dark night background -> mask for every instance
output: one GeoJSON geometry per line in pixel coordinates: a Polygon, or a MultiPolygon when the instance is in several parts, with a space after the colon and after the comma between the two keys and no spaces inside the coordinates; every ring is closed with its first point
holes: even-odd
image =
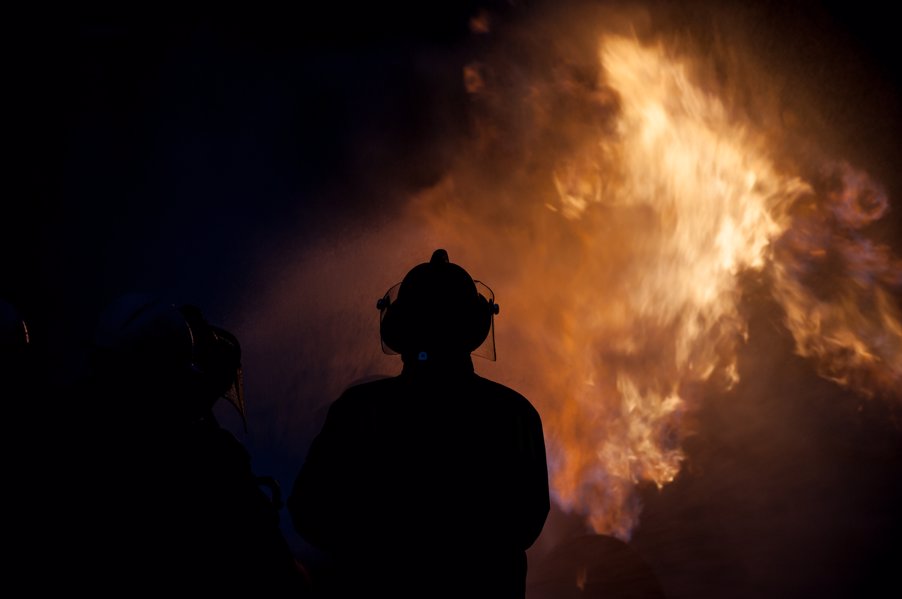
{"type": "MultiPolygon", "coordinates": [[[[228,8],[122,15],[12,13],[6,20],[4,137],[6,142],[0,293],[22,308],[47,367],[62,380],[77,375],[97,312],[118,294],[133,290],[156,290],[195,304],[253,348],[255,331],[236,328],[256,302],[261,272],[280,273],[271,265],[290,260],[321,239],[351,242],[361,221],[389,219],[408,193],[436,181],[465,130],[467,103],[460,70],[479,51],[467,23],[478,7],[488,6],[502,23],[528,13],[537,3],[445,2],[318,6],[292,9],[228,8]]],[[[751,327],[759,332],[741,358],[771,378],[748,378],[729,409],[716,402],[699,416],[712,434],[692,441],[688,471],[661,492],[649,489],[642,521],[633,541],[672,597],[737,597],[864,596],[863,581],[901,584],[888,575],[900,571],[899,550],[902,444],[891,407],[879,401],[863,401],[814,376],[805,361],[789,359],[791,340],[769,322],[764,311],[751,327]],[[782,423],[765,427],[763,414],[782,423]]],[[[760,59],[808,78],[833,133],[888,190],[895,206],[900,205],[898,25],[890,7],[871,1],[831,5],[809,2],[765,2],[736,10],[751,37],[760,37],[760,59]]],[[[234,432],[253,452],[256,469],[290,485],[316,424],[298,432],[296,445],[268,439],[260,422],[273,414],[255,408],[255,391],[283,389],[286,397],[269,400],[291,402],[292,387],[271,382],[290,375],[251,352],[246,358],[250,430],[234,432]]],[[[705,20],[704,3],[690,1],[677,8],[661,2],[677,24],[690,30],[705,20]]],[[[560,531],[573,524],[557,512],[548,520],[560,531]]],[[[297,344],[315,348],[318,339],[297,339],[297,344]]],[[[301,554],[306,548],[297,538],[289,539],[301,554]]],[[[384,289],[363,290],[375,299],[384,289]]]]}

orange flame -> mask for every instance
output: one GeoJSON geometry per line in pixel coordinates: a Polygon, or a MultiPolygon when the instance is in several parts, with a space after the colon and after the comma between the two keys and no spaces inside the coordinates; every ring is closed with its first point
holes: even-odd
{"type": "Polygon", "coordinates": [[[864,173],[844,163],[829,166],[827,186],[818,199],[800,206],[792,229],[779,241],[774,268],[773,295],[785,309],[787,326],[795,338],[797,354],[815,358],[820,375],[869,395],[898,392],[902,387],[902,319],[896,299],[902,283],[902,261],[893,256],[888,246],[876,243],[864,234],[865,228],[885,215],[890,206],[885,192],[864,173]]]}
{"type": "MultiPolygon", "coordinates": [[[[754,69],[725,59],[712,79],[707,59],[663,40],[642,41],[635,35],[598,35],[593,21],[585,18],[525,32],[506,28],[504,41],[515,42],[485,54],[462,71],[461,83],[472,98],[472,136],[442,181],[409,200],[406,210],[383,222],[365,222],[359,239],[337,243],[330,233],[304,247],[302,260],[269,277],[271,303],[247,324],[266,345],[258,350],[270,361],[289,354],[295,363],[317,364],[315,397],[328,401],[350,380],[400,367],[380,350],[374,300],[437,247],[493,288],[502,311],[496,321],[497,362],[475,361],[478,372],[522,391],[539,409],[545,427],[553,494],[560,507],[583,514],[595,532],[629,539],[640,518],[639,485],[665,486],[679,473],[685,459],[682,442],[693,432],[692,415],[709,392],[728,390],[740,377],[736,353],[750,332],[739,308],[746,272],[760,272],[802,356],[809,357],[823,376],[866,394],[899,397],[902,386],[901,261],[875,238],[875,224],[890,210],[887,195],[866,173],[846,163],[797,154],[789,139],[800,120],[769,101],[767,81],[754,79],[755,88],[727,89],[732,69],[754,69]]],[[[305,423],[279,419],[274,436],[287,435],[305,423]]]]}
{"type": "Polygon", "coordinates": [[[859,230],[884,214],[888,204],[865,175],[845,166],[822,204],[806,214],[799,206],[818,204],[819,189],[801,176],[778,168],[766,134],[694,79],[694,65],[660,43],[643,44],[634,36],[603,36],[592,79],[578,60],[550,66],[551,78],[507,81],[513,92],[468,84],[482,118],[477,121],[475,147],[442,183],[412,201],[411,217],[421,219],[455,260],[492,284],[503,310],[497,323],[500,363],[509,370],[497,374],[525,392],[541,411],[546,430],[554,496],[562,507],[583,513],[595,531],[628,539],[639,519],[638,483],[667,484],[681,471],[683,439],[692,432],[688,417],[701,399],[701,386],[728,389],[738,380],[737,349],[748,332],[739,308],[742,272],[772,270],[774,298],[782,305],[800,354],[817,358],[825,375],[842,383],[898,389],[902,367],[902,325],[887,286],[900,284],[900,265],[885,247],[869,245],[859,230]],[[815,294],[799,271],[837,252],[846,266],[841,286],[828,298],[815,294]],[[845,233],[831,229],[839,221],[845,233]]]}

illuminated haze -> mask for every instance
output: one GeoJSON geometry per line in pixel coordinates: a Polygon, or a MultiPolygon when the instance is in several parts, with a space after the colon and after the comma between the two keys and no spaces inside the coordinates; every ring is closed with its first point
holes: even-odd
{"type": "Polygon", "coordinates": [[[538,407],[545,425],[554,500],[563,510],[581,514],[595,531],[629,540],[641,518],[640,485],[667,486],[685,466],[684,441],[695,432],[693,416],[709,395],[728,402],[729,390],[745,375],[737,367],[737,353],[750,334],[741,305],[746,281],[756,279],[780,308],[798,354],[810,359],[820,375],[859,394],[898,402],[902,378],[902,327],[898,300],[902,277],[900,259],[873,228],[892,208],[883,186],[848,157],[821,149],[815,119],[799,113],[801,93],[791,107],[777,97],[777,77],[758,68],[739,38],[713,36],[703,43],[657,24],[655,15],[641,11],[594,8],[546,14],[496,30],[481,19],[473,32],[491,41],[459,74],[469,98],[468,138],[438,182],[419,192],[397,195],[385,219],[348,218],[295,248],[265,272],[262,302],[246,312],[240,329],[254,331],[249,352],[288,375],[286,382],[258,381],[263,397],[298,397],[297,411],[260,401],[262,410],[277,412],[271,434],[278,438],[307,425],[349,383],[369,376],[397,373],[400,361],[380,352],[375,299],[438,246],[494,291],[502,310],[496,320],[498,363],[475,359],[476,371],[519,389],[538,407]]]}

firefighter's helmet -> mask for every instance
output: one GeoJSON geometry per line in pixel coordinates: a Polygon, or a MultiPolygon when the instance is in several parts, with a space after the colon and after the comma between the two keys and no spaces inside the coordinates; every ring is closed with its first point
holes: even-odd
{"type": "Polygon", "coordinates": [[[401,282],[391,287],[377,303],[380,314],[380,331],[383,350],[387,353],[415,357],[420,360],[449,355],[472,354],[494,360],[495,352],[493,320],[499,309],[491,289],[481,282],[473,279],[464,268],[450,261],[445,249],[436,249],[429,261],[413,267],[401,282]]]}

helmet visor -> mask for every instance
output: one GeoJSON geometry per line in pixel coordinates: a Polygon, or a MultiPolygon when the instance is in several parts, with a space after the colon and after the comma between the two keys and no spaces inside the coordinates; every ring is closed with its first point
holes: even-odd
{"type": "Polygon", "coordinates": [[[472,354],[492,361],[496,361],[496,354],[494,330],[494,315],[498,312],[498,307],[494,300],[494,295],[491,289],[480,281],[474,280],[478,293],[490,304],[490,323],[488,333],[483,343],[472,352],[472,354]]]}
{"type": "Polygon", "coordinates": [[[223,395],[223,398],[231,404],[239,413],[245,432],[247,432],[247,419],[245,398],[244,389],[243,373],[240,366],[236,369],[235,378],[223,395]]]}

